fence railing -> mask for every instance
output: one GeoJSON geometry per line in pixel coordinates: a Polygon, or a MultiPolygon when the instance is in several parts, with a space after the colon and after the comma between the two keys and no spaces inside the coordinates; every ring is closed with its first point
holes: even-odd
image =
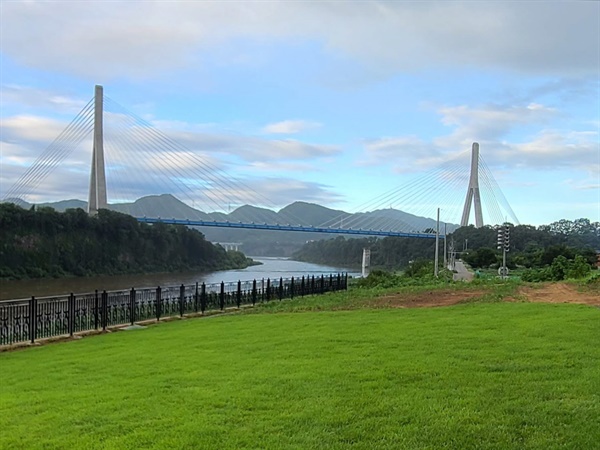
{"type": "Polygon", "coordinates": [[[75,333],[94,330],[105,330],[109,327],[145,321],[197,313],[202,313],[264,302],[305,296],[347,289],[348,275],[339,273],[328,275],[245,281],[223,283],[186,285],[113,291],[98,291],[87,293],[4,301],[0,302],[0,346],[61,336],[71,336],[75,333]]]}

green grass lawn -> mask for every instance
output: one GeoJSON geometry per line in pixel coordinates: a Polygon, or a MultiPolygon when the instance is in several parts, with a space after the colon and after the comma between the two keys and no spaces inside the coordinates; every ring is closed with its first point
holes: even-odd
{"type": "Polygon", "coordinates": [[[194,449],[286,448],[293,449],[472,449],[597,449],[600,445],[600,309],[576,305],[490,302],[465,304],[444,308],[418,309],[287,312],[268,314],[243,314],[176,321],[135,331],[125,331],[0,354],[0,448],[7,449],[118,449],[139,448],[194,449]]]}

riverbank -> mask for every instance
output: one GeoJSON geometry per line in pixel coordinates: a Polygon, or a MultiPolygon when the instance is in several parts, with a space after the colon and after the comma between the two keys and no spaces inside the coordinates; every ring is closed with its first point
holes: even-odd
{"type": "Polygon", "coordinates": [[[172,286],[184,284],[204,283],[233,282],[257,279],[297,277],[327,273],[349,272],[353,277],[357,274],[342,267],[337,267],[293,261],[286,258],[251,257],[259,265],[250,265],[244,268],[215,271],[192,270],[175,272],[168,272],[86,277],[75,277],[55,279],[44,279],[0,281],[0,300],[67,294],[73,292],[92,292],[96,290],[111,290],[154,287],[159,286],[172,286]]]}

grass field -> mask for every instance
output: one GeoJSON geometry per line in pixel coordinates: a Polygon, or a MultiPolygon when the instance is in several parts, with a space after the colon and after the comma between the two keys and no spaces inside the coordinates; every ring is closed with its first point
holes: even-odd
{"type": "MultiPolygon", "coordinates": [[[[361,449],[596,449],[600,447],[600,309],[583,305],[483,302],[439,308],[318,311],[314,304],[306,311],[276,312],[284,306],[264,308],[272,314],[242,314],[176,321],[135,331],[125,331],[47,346],[0,354],[0,449],[129,449],[138,448],[191,449],[257,448],[322,449],[352,448],[361,449]]],[[[339,305],[343,294],[322,300],[328,307],[339,305]]],[[[305,299],[307,306],[319,300],[305,299]]]]}

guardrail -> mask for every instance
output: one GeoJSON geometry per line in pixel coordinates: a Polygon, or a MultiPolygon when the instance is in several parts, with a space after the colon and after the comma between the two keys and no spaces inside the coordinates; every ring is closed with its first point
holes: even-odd
{"type": "Polygon", "coordinates": [[[347,289],[348,274],[339,273],[312,277],[268,279],[224,283],[187,285],[112,291],[98,291],[87,293],[4,301],[0,302],[0,346],[9,345],[60,336],[72,336],[76,333],[101,329],[151,320],[158,321],[165,318],[208,312],[264,302],[347,289]]]}

